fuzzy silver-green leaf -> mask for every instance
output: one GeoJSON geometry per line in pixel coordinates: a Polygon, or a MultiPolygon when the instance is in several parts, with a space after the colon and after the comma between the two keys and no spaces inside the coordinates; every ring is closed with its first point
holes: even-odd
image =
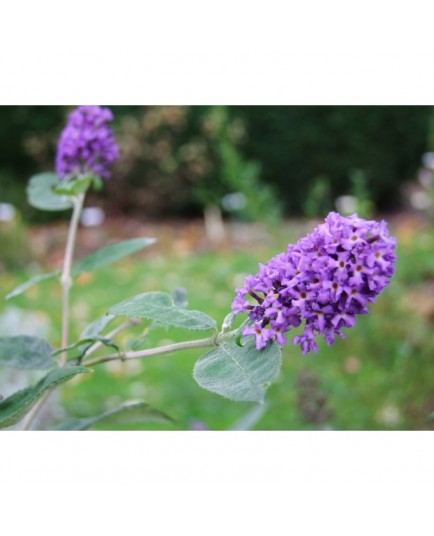
{"type": "Polygon", "coordinates": [[[67,381],[78,374],[91,372],[91,369],[80,367],[60,367],[52,370],[35,384],[14,393],[0,402],[0,428],[6,428],[20,421],[36,403],[47,390],[51,389],[57,385],[67,381]]]}
{"type": "Polygon", "coordinates": [[[37,337],[22,335],[23,336],[0,337],[0,366],[4,366],[12,368],[25,369],[47,369],[56,366],[56,361],[52,355],[53,349],[48,342],[41,338],[37,337]]]}
{"type": "Polygon", "coordinates": [[[203,355],[195,364],[193,376],[200,386],[210,391],[232,400],[239,401],[263,402],[266,389],[270,382],[274,380],[278,374],[281,366],[281,349],[274,341],[269,343],[263,350],[256,349],[253,337],[245,338],[241,347],[232,339],[226,342],[203,355]]]}
{"type": "Polygon", "coordinates": [[[41,210],[52,211],[60,211],[72,208],[72,200],[67,196],[55,194],[53,190],[54,187],[60,184],[60,178],[54,173],[48,172],[35,175],[30,178],[27,188],[28,201],[30,205],[41,210]]]}
{"type": "Polygon", "coordinates": [[[159,322],[166,325],[194,330],[207,330],[216,329],[216,321],[204,313],[194,310],[190,310],[178,307],[174,303],[173,299],[169,294],[161,292],[147,292],[133,297],[114,306],[107,312],[113,315],[147,319],[159,322]]]}

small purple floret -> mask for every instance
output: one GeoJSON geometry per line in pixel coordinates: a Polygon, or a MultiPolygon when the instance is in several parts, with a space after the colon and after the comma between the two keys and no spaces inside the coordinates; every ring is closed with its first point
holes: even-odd
{"type": "Polygon", "coordinates": [[[108,126],[108,122],[113,120],[112,112],[108,108],[97,106],[79,106],[69,114],[67,125],[62,132],[58,142],[55,169],[60,178],[65,179],[85,175],[90,173],[106,179],[111,176],[109,168],[118,157],[119,153],[111,128],[108,126]]]}
{"type": "Polygon", "coordinates": [[[375,302],[376,297],[389,283],[394,271],[396,238],[389,236],[386,222],[366,221],[355,214],[347,218],[331,211],[324,223],[315,228],[313,232],[287,248],[287,252],[277,255],[265,265],[260,264],[258,274],[247,276],[243,288],[239,289],[232,305],[233,314],[246,312],[253,324],[244,328],[243,335],[255,335],[257,349],[263,349],[271,339],[283,346],[287,340],[283,334],[303,323],[303,333],[293,338],[294,345],[299,343],[303,354],[319,350],[315,338],[322,335],[329,346],[333,344],[336,335],[343,338],[342,328],[352,327],[355,322],[355,315],[368,313],[367,304],[375,302]]]}

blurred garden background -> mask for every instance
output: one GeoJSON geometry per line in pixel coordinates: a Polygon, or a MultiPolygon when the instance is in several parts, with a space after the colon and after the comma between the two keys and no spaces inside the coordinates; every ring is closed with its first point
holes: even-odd
{"type": "MultiPolygon", "coordinates": [[[[158,243],[139,254],[91,274],[82,274],[72,290],[72,338],[77,338],[87,323],[105,313],[111,305],[137,293],[156,290],[172,293],[221,322],[229,311],[235,290],[258,266],[312,230],[331,210],[389,221],[391,233],[398,237],[397,274],[367,315],[361,315],[352,329],[331,348],[321,343],[319,353],[304,356],[290,341],[284,349],[282,370],[276,383],[269,388],[265,406],[231,402],[200,388],[192,378],[193,364],[202,352],[190,350],[128,363],[111,363],[96,369],[92,381],[81,376],[62,387],[56,417],[88,417],[132,399],[143,399],[174,418],[174,424],[152,423],[139,429],[188,430],[249,428],[261,430],[425,430],[434,428],[434,107],[422,106],[268,106],[112,106],[114,131],[121,155],[102,191],[89,193],[78,236],[77,257],[81,257],[112,241],[141,236],[158,238],[158,243]]],[[[0,108],[0,336],[24,334],[44,336],[55,345],[60,341],[60,287],[55,280],[46,281],[8,302],[3,296],[32,275],[61,267],[69,212],[39,212],[26,203],[26,185],[30,175],[52,170],[57,140],[71,107],[15,106],[0,108]]],[[[142,325],[117,339],[124,347],[176,341],[183,335],[174,328],[153,330],[145,340],[142,325]]],[[[4,369],[0,371],[0,394],[7,395],[26,384],[29,375],[4,369]]]]}

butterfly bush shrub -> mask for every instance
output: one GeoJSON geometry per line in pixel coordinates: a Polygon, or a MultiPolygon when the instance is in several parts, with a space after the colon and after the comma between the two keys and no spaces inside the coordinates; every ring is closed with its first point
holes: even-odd
{"type": "MultiPolygon", "coordinates": [[[[394,271],[396,238],[389,236],[386,222],[367,221],[355,215],[345,217],[333,212],[311,233],[265,264],[260,264],[258,274],[247,276],[242,288],[237,289],[232,308],[219,329],[215,320],[205,313],[187,309],[170,295],[157,291],[138,294],[112,306],[105,315],[91,322],[76,341],[69,341],[69,293],[75,277],[113,262],[154,243],[156,239],[143,237],[107,245],[74,263],[74,248],[79,221],[86,193],[92,186],[98,190],[111,176],[111,166],[120,156],[110,124],[114,116],[108,108],[97,106],[80,106],[71,112],[59,139],[54,173],[43,173],[30,178],[27,196],[31,205],[44,210],[72,210],[62,270],[36,276],[10,292],[5,299],[11,299],[43,280],[57,278],[62,288],[62,338],[58,349],[40,337],[21,336],[0,338],[0,365],[17,368],[46,370],[40,381],[0,400],[0,428],[6,428],[18,424],[21,429],[30,429],[54,388],[80,374],[92,374],[94,367],[110,361],[138,359],[187,349],[206,348],[206,352],[195,364],[193,377],[203,388],[235,401],[263,402],[267,386],[278,376],[281,364],[281,348],[294,328],[301,332],[292,338],[303,354],[318,350],[317,339],[323,337],[328,345],[334,344],[336,335],[343,338],[343,329],[354,326],[356,315],[368,313],[368,307],[389,283],[394,271]],[[148,329],[163,325],[208,333],[206,337],[193,339],[189,335],[184,342],[133,351],[120,348],[114,340],[118,334],[141,322],[148,323],[148,329]],[[232,329],[236,315],[244,315],[242,326],[232,329]],[[107,328],[111,323],[118,323],[114,329],[107,328]]],[[[123,404],[103,414],[59,424],[57,428],[83,430],[99,422],[119,422],[123,417],[136,422],[156,421],[171,422],[170,417],[143,401],[123,404]]]]}

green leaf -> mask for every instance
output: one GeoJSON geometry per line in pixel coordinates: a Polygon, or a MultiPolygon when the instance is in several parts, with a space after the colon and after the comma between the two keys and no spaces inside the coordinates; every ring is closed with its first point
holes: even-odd
{"type": "Polygon", "coordinates": [[[41,210],[52,211],[57,211],[66,210],[72,208],[72,203],[68,196],[61,196],[54,193],[52,188],[59,184],[60,180],[58,176],[54,173],[41,173],[31,177],[27,189],[28,201],[30,205],[41,210]]]}
{"type": "Polygon", "coordinates": [[[34,285],[42,281],[52,279],[60,275],[60,271],[52,272],[51,273],[41,274],[35,276],[23,283],[14,289],[8,294],[6,295],[5,299],[8,300],[23,293],[29,288],[34,285]]]}
{"type": "Polygon", "coordinates": [[[250,318],[247,318],[241,325],[238,329],[235,335],[235,343],[240,347],[242,347],[242,343],[241,341],[243,337],[243,331],[244,327],[248,324],[251,324],[251,322],[250,318]]]}
{"type": "Polygon", "coordinates": [[[132,339],[128,341],[127,345],[127,349],[132,351],[136,351],[142,348],[146,345],[148,344],[149,334],[149,330],[145,330],[143,334],[140,336],[132,339]]]}
{"type": "Polygon", "coordinates": [[[53,348],[44,340],[38,337],[24,336],[15,336],[11,337],[4,337],[0,338],[0,365],[3,366],[22,369],[47,369],[55,366],[56,362],[52,355],[53,348]]]}
{"type": "Polygon", "coordinates": [[[199,311],[183,309],[175,305],[173,299],[169,294],[161,292],[147,292],[133,297],[114,306],[109,310],[109,314],[138,318],[143,318],[156,321],[166,325],[194,330],[205,330],[216,329],[216,323],[214,319],[199,311]]]}
{"type": "Polygon", "coordinates": [[[75,178],[65,181],[61,181],[52,191],[57,195],[77,196],[82,193],[86,192],[93,180],[93,175],[88,175],[83,177],[75,178]]]}
{"type": "Polygon", "coordinates": [[[137,424],[148,422],[173,423],[173,419],[164,413],[156,409],[144,402],[135,402],[126,404],[117,408],[103,413],[97,416],[85,419],[79,419],[67,422],[60,426],[58,429],[63,430],[72,430],[76,431],[87,430],[97,423],[112,426],[130,423],[137,424]]]}
{"type": "Polygon", "coordinates": [[[21,420],[47,390],[51,389],[57,385],[67,381],[78,374],[91,372],[91,369],[80,367],[60,367],[52,370],[45,376],[35,384],[16,392],[10,396],[4,399],[0,403],[0,428],[5,428],[13,425],[21,420]]]}
{"type": "Polygon", "coordinates": [[[106,315],[99,317],[95,320],[89,324],[85,328],[80,335],[80,339],[88,338],[89,337],[93,337],[100,334],[105,328],[115,317],[114,315],[106,315]]]}
{"type": "Polygon", "coordinates": [[[262,350],[257,350],[253,336],[243,340],[243,346],[239,347],[233,339],[210,351],[200,358],[195,364],[193,376],[200,386],[210,391],[235,401],[263,402],[266,388],[271,381],[278,375],[281,365],[281,349],[273,340],[262,350]]]}
{"type": "Polygon", "coordinates": [[[78,261],[73,270],[73,275],[76,276],[84,272],[90,272],[101,267],[117,261],[148,246],[152,245],[156,242],[156,238],[137,238],[108,245],[98,250],[92,254],[78,261]]]}
{"type": "MultiPolygon", "coordinates": [[[[92,322],[84,329],[80,335],[80,340],[84,339],[93,338],[100,334],[111,321],[116,317],[113,315],[105,315],[98,318],[92,322]]],[[[91,342],[87,344],[85,344],[78,349],[81,355],[91,346],[91,342]]]]}
{"type": "Polygon", "coordinates": [[[82,347],[84,349],[79,353],[83,353],[87,348],[96,342],[100,342],[104,345],[119,351],[118,345],[109,339],[96,335],[97,336],[83,338],[67,346],[68,347],[61,348],[52,353],[53,355],[57,355],[63,352],[82,347]]]}

